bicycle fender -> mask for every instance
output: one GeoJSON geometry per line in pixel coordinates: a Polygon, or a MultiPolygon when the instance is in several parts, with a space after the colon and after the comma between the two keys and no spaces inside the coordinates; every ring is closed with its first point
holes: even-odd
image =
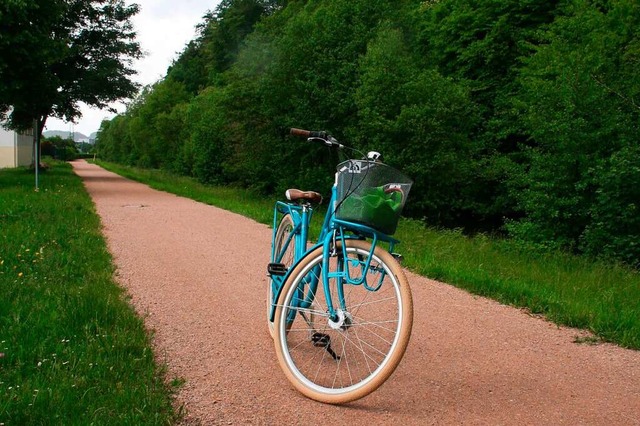
{"type": "MultiPolygon", "coordinates": [[[[276,294],[275,299],[276,303],[278,301],[285,283],[293,271],[300,262],[312,253],[318,248],[323,246],[323,242],[316,244],[309,249],[307,251],[304,256],[301,257],[297,262],[292,265],[282,279],[282,284],[279,288],[276,294]]],[[[272,302],[271,309],[269,319],[270,323],[274,321],[275,311],[276,304],[272,302]]]]}

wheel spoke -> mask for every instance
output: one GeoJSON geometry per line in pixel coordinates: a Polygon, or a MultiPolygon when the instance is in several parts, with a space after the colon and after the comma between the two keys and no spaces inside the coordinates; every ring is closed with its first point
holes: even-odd
{"type": "MultiPolygon", "coordinates": [[[[322,263],[322,247],[318,248],[299,262],[285,283],[276,313],[277,322],[276,347],[282,367],[290,372],[288,376],[300,391],[313,398],[326,402],[345,402],[359,398],[369,393],[386,380],[398,363],[401,356],[391,357],[394,352],[404,353],[408,339],[407,327],[411,328],[411,299],[406,279],[394,260],[384,251],[386,257],[380,257],[377,250],[372,254],[369,243],[361,241],[349,241],[347,248],[348,255],[364,258],[371,255],[372,267],[361,273],[367,274],[366,278],[379,280],[380,271],[385,272],[384,280],[376,291],[369,290],[363,285],[344,285],[344,303],[338,303],[337,277],[331,276],[328,283],[335,311],[333,316],[329,316],[327,299],[318,269],[322,263]],[[307,283],[311,282],[311,278],[319,280],[316,294],[310,295],[307,283]],[[308,307],[298,307],[301,298],[313,304],[308,307]],[[292,312],[296,313],[293,322],[286,320],[292,316],[292,312]]],[[[337,260],[331,257],[329,264],[330,272],[337,269],[337,260]]]]}

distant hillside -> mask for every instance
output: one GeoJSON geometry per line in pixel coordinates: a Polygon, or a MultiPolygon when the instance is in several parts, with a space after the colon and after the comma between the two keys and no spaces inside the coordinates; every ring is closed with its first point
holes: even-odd
{"type": "MultiPolygon", "coordinates": [[[[71,132],[67,131],[52,130],[48,130],[43,132],[44,137],[49,137],[58,136],[64,139],[71,138],[71,132]]],[[[90,139],[90,137],[80,132],[75,131],[73,135],[74,141],[78,142],[82,141],[86,141],[90,139]]],[[[92,135],[94,139],[96,137],[92,135]]]]}

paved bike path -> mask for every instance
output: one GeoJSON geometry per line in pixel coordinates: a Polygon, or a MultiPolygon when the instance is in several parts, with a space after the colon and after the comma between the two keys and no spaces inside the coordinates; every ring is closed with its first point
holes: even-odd
{"type": "Polygon", "coordinates": [[[561,328],[511,307],[470,295],[460,289],[408,273],[415,304],[414,328],[408,350],[398,369],[381,388],[366,398],[344,406],[328,406],[304,398],[290,387],[279,367],[265,323],[266,274],[271,232],[266,226],[230,212],[152,189],[80,160],[72,163],[76,173],[82,178],[102,220],[104,234],[117,267],[117,281],[126,288],[149,329],[154,331],[154,343],[159,361],[168,363],[169,375],[187,380],[177,396],[187,410],[184,424],[343,424],[366,425],[396,424],[407,425],[442,424],[533,424],[640,425],[640,353],[606,344],[592,346],[573,343],[576,336],[585,334],[577,330],[561,328]]]}

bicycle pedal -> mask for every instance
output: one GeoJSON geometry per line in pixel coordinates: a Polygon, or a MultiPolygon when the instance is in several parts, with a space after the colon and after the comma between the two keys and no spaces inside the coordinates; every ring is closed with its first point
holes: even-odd
{"type": "Polygon", "coordinates": [[[398,253],[391,253],[391,254],[400,264],[403,260],[403,255],[398,253]]]}
{"type": "Polygon", "coordinates": [[[283,276],[287,273],[288,269],[284,264],[280,263],[269,263],[267,268],[269,276],[270,275],[283,276]]]}
{"type": "Polygon", "coordinates": [[[315,332],[311,337],[312,342],[315,347],[323,348],[331,355],[334,360],[338,361],[342,358],[331,348],[331,339],[329,335],[319,332],[315,332]]]}

